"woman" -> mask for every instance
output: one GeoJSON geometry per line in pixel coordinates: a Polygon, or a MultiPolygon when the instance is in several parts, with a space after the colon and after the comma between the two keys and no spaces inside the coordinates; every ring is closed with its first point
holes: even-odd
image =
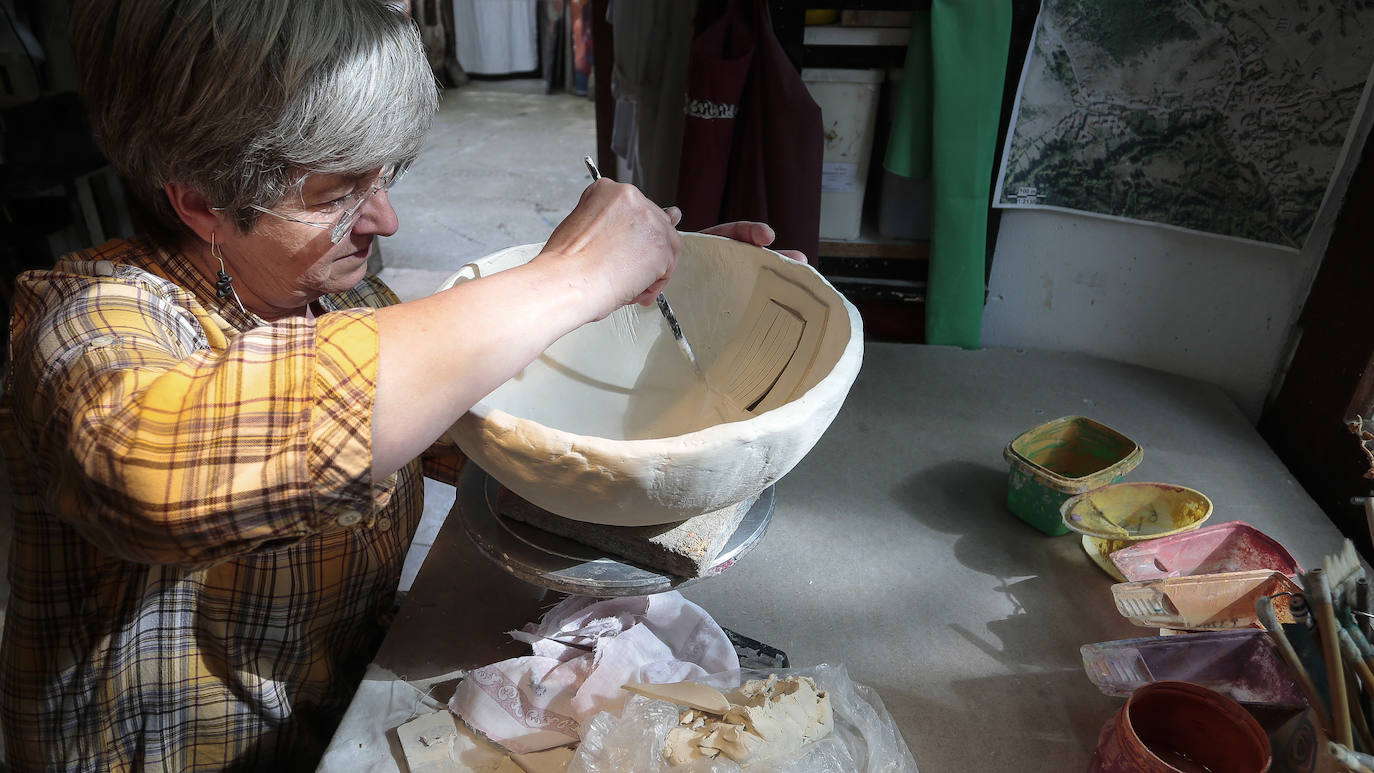
{"type": "MultiPolygon", "coordinates": [[[[16,505],[11,598],[0,655],[0,710],[8,759],[15,769],[312,769],[378,644],[421,508],[418,457],[475,401],[518,371],[559,336],[628,302],[650,303],[673,271],[680,243],[673,214],[659,210],[629,186],[597,181],[530,264],[403,305],[364,268],[375,238],[398,228],[386,191],[417,153],[435,107],[436,93],[416,32],[399,11],[377,0],[78,0],[71,17],[73,45],[95,133],[149,219],[150,235],[82,251],[18,281],[2,419],[16,505]]],[[[770,239],[766,225],[736,223],[723,233],[770,239]]]]}

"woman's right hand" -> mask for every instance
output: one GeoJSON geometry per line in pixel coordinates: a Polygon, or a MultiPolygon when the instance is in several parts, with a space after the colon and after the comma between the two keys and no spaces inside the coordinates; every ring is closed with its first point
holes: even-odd
{"type": "Polygon", "coordinates": [[[674,227],[681,214],[658,208],[633,186],[600,179],[587,188],[576,208],[554,231],[540,255],[526,264],[457,285],[439,293],[376,311],[379,341],[376,396],[372,419],[373,476],[379,481],[418,455],[481,398],[513,376],[561,336],[628,303],[651,304],[676,267],[681,240],[674,227]]]}
{"type": "Polygon", "coordinates": [[[584,191],[577,206],[554,231],[536,261],[567,261],[566,270],[576,277],[576,286],[582,288],[593,319],[600,319],[621,306],[632,302],[647,305],[652,303],[675,269],[682,241],[674,226],[681,215],[674,207],[666,211],[657,206],[632,185],[617,183],[604,178],[594,182],[584,191]]]}

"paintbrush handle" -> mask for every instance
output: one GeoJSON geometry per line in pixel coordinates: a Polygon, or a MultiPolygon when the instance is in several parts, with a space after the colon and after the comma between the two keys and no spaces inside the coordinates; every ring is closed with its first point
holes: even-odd
{"type": "Polygon", "coordinates": [[[1363,708],[1358,688],[1353,685],[1360,680],[1352,664],[1347,663],[1344,667],[1347,690],[1346,696],[1349,713],[1352,719],[1353,735],[1358,742],[1360,748],[1374,748],[1374,737],[1371,733],[1363,708]]]}
{"type": "Polygon", "coordinates": [[[1330,589],[1324,570],[1317,568],[1308,573],[1307,596],[1320,634],[1323,658],[1326,666],[1335,740],[1349,747],[1353,744],[1353,731],[1347,702],[1342,698],[1347,694],[1339,646],[1338,633],[1339,628],[1335,618],[1330,589]]]}
{"type": "Polygon", "coordinates": [[[1288,665],[1297,683],[1317,717],[1319,724],[1329,737],[1332,733],[1332,725],[1330,717],[1310,674],[1297,654],[1275,614],[1272,603],[1268,597],[1261,597],[1255,601],[1257,616],[1262,626],[1270,635],[1283,659],[1288,665]]]}
{"type": "MultiPolygon", "coordinates": [[[[1374,649],[1361,631],[1358,624],[1344,625],[1343,630],[1342,643],[1348,638],[1355,645],[1359,659],[1356,669],[1367,694],[1374,698],[1374,665],[1374,649]]],[[[1374,740],[1364,748],[1374,750],[1374,740]]]]}
{"type": "Polygon", "coordinates": [[[1369,642],[1361,630],[1358,624],[1354,625],[1343,624],[1342,628],[1350,637],[1360,654],[1362,660],[1374,667],[1374,648],[1369,642]]]}
{"type": "MultiPolygon", "coordinates": [[[[1364,498],[1363,505],[1367,525],[1370,532],[1371,541],[1374,541],[1374,496],[1364,498]]],[[[1366,637],[1374,637],[1374,622],[1367,616],[1357,616],[1357,621],[1366,637]]],[[[1368,613],[1372,611],[1367,605],[1359,609],[1360,612],[1368,613]]]]}
{"type": "MultiPolygon", "coordinates": [[[[1368,613],[1370,597],[1370,584],[1368,578],[1362,574],[1356,579],[1355,586],[1353,612],[1368,613]]],[[[1358,625],[1361,615],[1352,615],[1358,625]]]]}
{"type": "Polygon", "coordinates": [[[1369,696],[1374,697],[1374,674],[1363,658],[1354,640],[1346,629],[1342,628],[1338,630],[1341,653],[1359,677],[1363,689],[1369,696]]]}

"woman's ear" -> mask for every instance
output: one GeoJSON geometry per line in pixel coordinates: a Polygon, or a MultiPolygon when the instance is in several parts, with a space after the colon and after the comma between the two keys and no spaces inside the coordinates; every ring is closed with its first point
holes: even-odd
{"type": "Polygon", "coordinates": [[[184,224],[206,242],[210,242],[214,233],[225,233],[229,225],[224,213],[212,208],[209,201],[202,193],[183,183],[167,181],[164,185],[164,191],[173,209],[184,224]]]}

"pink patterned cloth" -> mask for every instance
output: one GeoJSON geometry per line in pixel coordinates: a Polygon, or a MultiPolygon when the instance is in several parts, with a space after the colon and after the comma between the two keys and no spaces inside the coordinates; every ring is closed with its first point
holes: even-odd
{"type": "Polygon", "coordinates": [[[578,742],[580,726],[602,710],[618,714],[630,696],[620,686],[630,681],[661,683],[700,679],[708,675],[739,671],[738,657],[723,630],[703,609],[675,592],[603,600],[573,595],[554,607],[536,624],[528,624],[510,635],[531,645],[534,654],[489,665],[466,674],[449,703],[449,708],[475,729],[515,753],[528,753],[578,742]]]}

